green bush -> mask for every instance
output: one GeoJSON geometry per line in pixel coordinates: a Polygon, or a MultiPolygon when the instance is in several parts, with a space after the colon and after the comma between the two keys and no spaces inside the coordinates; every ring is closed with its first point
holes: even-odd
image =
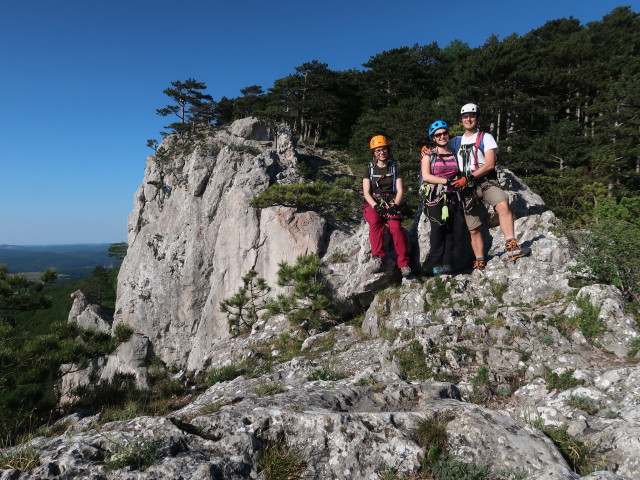
{"type": "Polygon", "coordinates": [[[158,459],[162,457],[161,441],[157,439],[153,440],[132,438],[125,438],[122,442],[118,442],[111,440],[115,445],[110,457],[106,464],[109,469],[118,469],[126,467],[130,467],[135,470],[144,471],[156,463],[158,459]]]}
{"type": "Polygon", "coordinates": [[[220,382],[230,381],[244,374],[244,369],[237,367],[233,365],[229,365],[211,369],[208,371],[205,378],[205,382],[210,386],[220,382]]]}
{"type": "Polygon", "coordinates": [[[619,287],[629,300],[636,301],[640,300],[640,198],[622,198],[619,203],[609,199],[603,201],[594,209],[594,215],[596,222],[589,231],[583,234],[577,234],[575,238],[582,249],[584,263],[591,271],[597,282],[609,284],[619,287]]]}
{"type": "Polygon", "coordinates": [[[302,326],[308,329],[314,329],[323,328],[335,323],[337,315],[337,307],[329,295],[327,287],[323,282],[319,270],[322,262],[319,256],[314,254],[298,256],[294,265],[283,262],[279,264],[278,279],[278,286],[284,286],[293,287],[293,292],[288,295],[281,294],[274,300],[268,302],[267,307],[270,314],[287,314],[289,319],[293,324],[302,326]]]}
{"type": "Polygon", "coordinates": [[[341,220],[352,219],[357,213],[358,202],[360,195],[353,190],[347,188],[342,184],[333,184],[319,181],[312,183],[286,185],[275,184],[256,196],[251,202],[251,206],[258,208],[265,208],[278,205],[300,209],[314,211],[325,217],[341,220]]]}
{"type": "Polygon", "coordinates": [[[302,478],[306,465],[301,449],[290,446],[282,436],[274,441],[264,440],[262,446],[258,463],[258,468],[261,475],[267,480],[296,480],[302,478]]]}

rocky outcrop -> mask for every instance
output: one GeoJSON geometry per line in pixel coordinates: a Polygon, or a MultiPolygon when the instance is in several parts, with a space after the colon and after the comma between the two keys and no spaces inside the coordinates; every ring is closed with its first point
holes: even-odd
{"type": "MultiPolygon", "coordinates": [[[[137,333],[116,355],[90,366],[95,377],[128,370],[143,379],[146,358],[154,354],[170,366],[191,369],[237,367],[242,375],[195,392],[187,405],[169,414],[101,424],[99,416],[69,416],[62,435],[32,439],[29,444],[38,450],[40,465],[29,471],[1,470],[0,480],[71,478],[111,479],[134,478],[248,479],[264,477],[264,452],[277,443],[301,460],[303,479],[351,479],[410,478],[417,475],[428,453],[415,434],[430,419],[441,419],[446,426],[446,445],[453,461],[487,470],[491,479],[569,480],[578,478],[620,480],[640,478],[637,451],[639,408],[638,325],[615,287],[601,285],[574,286],[576,260],[567,240],[555,233],[556,217],[510,172],[501,168],[499,175],[509,191],[519,241],[533,250],[531,257],[505,263],[504,239],[492,216],[487,227],[488,265],[483,273],[462,268],[453,276],[401,279],[390,260],[384,273],[372,274],[366,225],[339,234],[314,213],[285,208],[253,209],[249,199],[272,183],[296,181],[297,152],[288,132],[280,132],[272,143],[257,120],[245,120],[227,129],[214,132],[189,155],[164,161],[151,157],[130,220],[130,248],[119,278],[116,324],[126,321],[137,333]],[[247,335],[231,339],[217,303],[237,291],[243,275],[252,267],[274,287],[278,263],[305,253],[320,253],[323,260],[322,273],[337,302],[353,319],[324,333],[294,330],[284,315],[260,318],[247,335]],[[126,451],[143,451],[154,446],[154,462],[147,470],[107,465],[126,451]],[[551,440],[554,432],[563,434],[568,446],[551,440]]],[[[428,221],[419,214],[411,230],[417,266],[423,264],[428,250],[428,221]]],[[[93,310],[79,295],[72,311],[76,319],[93,310]]]]}
{"type": "Polygon", "coordinates": [[[197,369],[208,365],[216,352],[216,345],[229,338],[227,319],[219,310],[219,302],[235,293],[242,285],[241,277],[254,268],[270,285],[275,285],[278,263],[293,260],[300,255],[319,252],[327,236],[327,222],[312,211],[296,215],[293,209],[276,207],[259,210],[248,205],[252,198],[273,183],[292,176],[297,159],[291,138],[283,131],[276,145],[266,139],[266,127],[255,119],[235,122],[229,129],[213,132],[189,154],[163,162],[156,157],[148,157],[143,184],[135,195],[135,206],[129,220],[129,249],[119,274],[115,324],[128,323],[137,332],[149,338],[155,355],[168,364],[197,369]]]}

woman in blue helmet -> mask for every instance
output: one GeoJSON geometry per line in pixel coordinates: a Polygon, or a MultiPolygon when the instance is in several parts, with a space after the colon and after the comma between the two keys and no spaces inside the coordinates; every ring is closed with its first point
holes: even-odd
{"type": "Polygon", "coordinates": [[[449,126],[443,120],[437,120],[429,126],[429,136],[435,144],[434,149],[422,148],[421,171],[423,182],[420,189],[420,194],[423,199],[425,211],[430,221],[430,250],[427,265],[431,266],[433,275],[449,274],[453,273],[454,232],[454,221],[459,199],[457,190],[452,184],[456,179],[459,173],[457,158],[454,152],[448,146],[449,138],[449,126]]]}

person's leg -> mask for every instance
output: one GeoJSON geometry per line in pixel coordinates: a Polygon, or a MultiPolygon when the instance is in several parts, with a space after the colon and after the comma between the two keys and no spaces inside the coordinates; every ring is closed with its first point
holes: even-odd
{"type": "Polygon", "coordinates": [[[387,223],[390,233],[392,237],[397,257],[397,266],[401,268],[409,266],[409,260],[406,239],[404,232],[401,227],[401,222],[398,220],[388,220],[387,223]]]}
{"type": "MultiPolygon", "coordinates": [[[[454,228],[454,220],[457,208],[456,204],[452,202],[449,206],[450,217],[444,225],[444,242],[442,260],[443,267],[449,267],[445,270],[453,270],[454,248],[455,241],[454,228]]],[[[448,271],[444,273],[452,273],[448,271]]]]}
{"type": "Polygon", "coordinates": [[[383,234],[385,225],[384,220],[374,209],[369,206],[364,206],[364,217],[369,225],[369,237],[371,248],[371,254],[380,258],[384,258],[383,234]]]}
{"type": "Polygon", "coordinates": [[[482,224],[480,226],[474,229],[469,231],[471,238],[471,246],[474,253],[476,259],[484,259],[484,240],[482,234],[482,224]]]}
{"type": "Polygon", "coordinates": [[[433,268],[442,267],[444,242],[444,234],[445,230],[443,225],[442,225],[436,220],[441,218],[441,206],[436,205],[434,206],[427,206],[428,215],[430,220],[430,241],[429,260],[428,264],[433,268]]]}
{"type": "Polygon", "coordinates": [[[514,239],[514,220],[513,215],[509,207],[508,202],[504,201],[503,202],[497,203],[494,207],[498,215],[500,227],[504,236],[505,240],[514,239]]]}
{"type": "MultiPolygon", "coordinates": [[[[470,211],[465,211],[465,219],[470,235],[470,243],[476,260],[474,262],[473,267],[474,269],[478,268],[482,269],[486,264],[484,256],[484,243],[482,223],[481,220],[482,208],[480,199],[478,199],[473,206],[470,211]]],[[[475,191],[474,194],[478,194],[475,191]]]]}

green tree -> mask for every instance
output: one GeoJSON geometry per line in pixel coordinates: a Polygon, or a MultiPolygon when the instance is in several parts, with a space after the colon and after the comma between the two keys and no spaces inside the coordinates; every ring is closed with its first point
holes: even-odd
{"type": "Polygon", "coordinates": [[[125,257],[127,253],[128,248],[128,244],[125,242],[119,242],[117,243],[113,243],[109,245],[108,252],[108,256],[116,259],[117,260],[122,261],[125,257]]]}
{"type": "Polygon", "coordinates": [[[95,266],[85,284],[85,291],[94,298],[97,303],[107,306],[112,307],[115,300],[115,292],[107,271],[103,266],[95,266]]]}
{"type": "Polygon", "coordinates": [[[279,263],[278,280],[278,286],[292,287],[292,293],[287,295],[283,294],[278,295],[276,299],[268,303],[267,308],[271,314],[286,313],[291,322],[307,330],[322,328],[335,322],[337,314],[337,308],[330,296],[320,274],[320,267],[322,262],[318,255],[312,254],[299,256],[293,266],[285,262],[279,263]]]}
{"type": "MultiPolygon", "coordinates": [[[[215,118],[215,103],[212,96],[201,92],[206,89],[205,83],[199,82],[192,78],[183,81],[177,81],[171,82],[172,87],[166,89],[162,92],[170,97],[175,103],[156,110],[157,114],[161,116],[176,116],[179,121],[170,124],[164,127],[170,129],[172,133],[176,133],[180,135],[191,134],[195,133],[199,126],[210,124],[215,118]]],[[[162,136],[166,136],[165,132],[162,136]]]]}
{"type": "Polygon", "coordinates": [[[220,306],[221,312],[226,313],[230,329],[230,333],[234,336],[249,330],[258,319],[259,312],[265,308],[267,302],[266,297],[271,289],[263,278],[259,278],[257,271],[252,269],[247,274],[242,277],[243,285],[233,296],[220,302],[220,306]]]}

